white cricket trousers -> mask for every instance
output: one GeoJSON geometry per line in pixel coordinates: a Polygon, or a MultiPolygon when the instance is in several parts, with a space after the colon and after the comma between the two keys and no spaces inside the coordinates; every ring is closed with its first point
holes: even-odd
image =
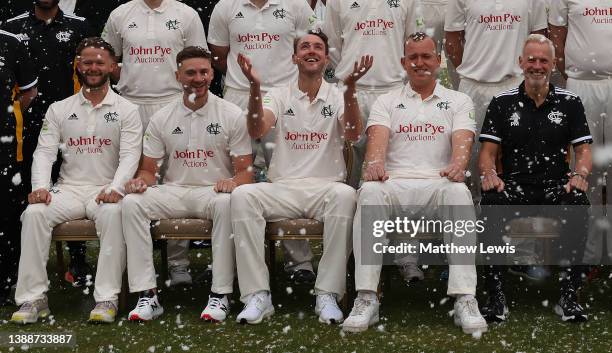
{"type": "MultiPolygon", "coordinates": [[[[151,117],[168,104],[173,101],[182,97],[183,93],[179,92],[168,96],[155,98],[143,98],[139,97],[125,96],[132,103],[137,105],[143,128],[143,133],[145,132],[151,117]]],[[[167,244],[168,262],[170,267],[181,266],[188,266],[189,264],[188,254],[189,246],[189,240],[168,240],[167,244]]],[[[166,162],[165,160],[160,171],[160,184],[165,172],[166,162]]]]}
{"type": "MultiPolygon", "coordinates": [[[[464,214],[460,218],[458,214],[445,215],[452,220],[456,220],[469,218],[475,221],[475,214],[470,193],[465,184],[452,182],[446,179],[392,179],[385,182],[364,182],[358,193],[357,207],[353,225],[353,250],[355,258],[355,285],[357,291],[377,291],[382,265],[382,254],[376,254],[370,249],[362,249],[362,236],[373,237],[373,234],[362,234],[361,222],[363,206],[379,206],[366,208],[371,218],[378,220],[388,220],[401,215],[400,206],[422,206],[422,211],[428,217],[443,216],[426,214],[437,206],[449,205],[470,207],[462,210],[464,214]],[[371,252],[368,256],[376,261],[370,261],[365,265],[361,255],[366,251],[371,252]]],[[[475,294],[477,278],[475,265],[455,264],[455,256],[448,255],[449,266],[448,295],[475,294]]],[[[447,244],[450,240],[457,245],[475,245],[475,237],[459,237],[449,234],[445,234],[444,239],[447,244]]],[[[465,263],[466,255],[462,253],[461,258],[465,263]]]]}
{"type": "Polygon", "coordinates": [[[323,243],[323,254],[319,263],[315,289],[317,293],[336,293],[340,299],[346,291],[346,269],[347,259],[350,253],[351,225],[355,210],[356,192],[353,188],[343,183],[318,180],[295,180],[242,185],[233,191],[231,204],[232,214],[232,226],[235,237],[237,271],[242,301],[246,302],[251,294],[260,291],[270,291],[269,274],[265,259],[265,232],[266,220],[271,222],[295,218],[309,218],[324,222],[323,243]]]}
{"type": "Polygon", "coordinates": [[[126,253],[121,220],[121,203],[96,204],[95,199],[104,186],[80,186],[57,184],[52,190],[51,195],[52,199],[49,205],[41,203],[29,205],[22,215],[21,251],[15,300],[17,305],[43,298],[48,289],[48,278],[46,268],[53,227],[64,222],[85,218],[93,220],[100,240],[100,250],[98,260],[94,296],[95,302],[106,301],[117,301],[121,288],[122,277],[126,261],[126,253]]]}
{"type": "MultiPolygon", "coordinates": [[[[286,257],[285,271],[289,273],[299,270],[304,270],[313,271],[312,262],[313,255],[307,241],[299,240],[282,241],[283,250],[286,257]]],[[[252,147],[255,152],[256,158],[253,164],[263,169],[265,165],[269,165],[272,156],[273,150],[265,147],[266,143],[273,142],[273,137],[269,134],[263,138],[261,142],[252,141],[252,147]]],[[[237,105],[246,112],[248,108],[250,93],[248,90],[240,90],[231,88],[226,86],[224,94],[225,99],[237,105]]],[[[262,98],[267,92],[262,92],[262,98]]]]}
{"type": "MultiPolygon", "coordinates": [[[[568,78],[567,83],[567,89],[580,97],[585,109],[585,113],[594,144],[593,149],[601,148],[605,146],[611,146],[612,142],[612,79],[596,80],[580,80],[568,78]]],[[[612,204],[612,183],[607,182],[612,174],[612,162],[606,161],[603,165],[594,163],[592,173],[589,179],[589,198],[592,205],[599,206],[603,204],[603,185],[611,184],[606,189],[607,204],[612,204]]],[[[599,227],[592,227],[589,232],[585,252],[584,261],[588,264],[600,264],[602,259],[602,251],[607,251],[608,258],[612,258],[612,231],[604,230],[599,227]],[[607,233],[607,249],[602,249],[604,233],[607,233]]],[[[592,217],[604,218],[603,207],[594,207],[592,217]]]]}
{"type": "Polygon", "coordinates": [[[156,287],[155,271],[153,261],[153,248],[149,225],[151,220],[193,217],[212,220],[212,247],[213,259],[212,263],[213,279],[211,291],[218,294],[227,294],[233,292],[234,268],[234,243],[231,237],[230,208],[230,193],[217,193],[213,190],[213,186],[201,187],[193,187],[162,185],[150,187],[142,194],[129,194],[124,198],[122,210],[123,226],[128,254],[128,275],[130,292],[144,291],[156,287]]]}

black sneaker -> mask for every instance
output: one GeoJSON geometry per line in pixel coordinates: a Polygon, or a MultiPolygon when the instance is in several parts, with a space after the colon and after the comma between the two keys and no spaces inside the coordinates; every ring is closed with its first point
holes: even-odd
{"type": "Polygon", "coordinates": [[[509,273],[535,281],[540,281],[545,279],[550,276],[550,272],[548,271],[546,267],[542,266],[530,265],[515,265],[510,267],[508,271],[509,273]]]}
{"type": "Polygon", "coordinates": [[[582,306],[578,303],[577,299],[576,292],[573,288],[563,289],[562,292],[561,297],[558,303],[554,308],[554,312],[558,315],[561,316],[561,320],[565,322],[585,322],[588,320],[588,316],[582,306]]]}
{"type": "Polygon", "coordinates": [[[316,280],[316,274],[312,271],[304,269],[299,269],[292,273],[289,277],[289,278],[293,283],[297,285],[304,284],[314,284],[316,280]]]}
{"type": "Polygon", "coordinates": [[[73,287],[78,287],[89,286],[93,285],[94,279],[94,272],[91,267],[87,262],[81,261],[75,261],[70,263],[69,269],[65,274],[65,280],[72,283],[73,287]]]}
{"type": "Polygon", "coordinates": [[[504,293],[501,291],[498,290],[490,292],[490,293],[486,303],[482,308],[481,306],[480,312],[487,322],[502,322],[506,320],[509,314],[509,311],[504,293]]]}

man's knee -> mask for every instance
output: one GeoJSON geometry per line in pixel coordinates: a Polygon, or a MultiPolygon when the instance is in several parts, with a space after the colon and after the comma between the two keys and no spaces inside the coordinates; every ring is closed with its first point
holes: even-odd
{"type": "Polygon", "coordinates": [[[453,205],[473,205],[471,193],[465,183],[452,182],[448,182],[450,183],[445,183],[441,190],[442,204],[453,205]]]}
{"type": "Polygon", "coordinates": [[[228,193],[217,193],[213,199],[212,202],[212,206],[215,211],[215,212],[219,212],[229,214],[231,207],[231,203],[230,201],[232,197],[232,194],[228,193]]]}
{"type": "Polygon", "coordinates": [[[122,214],[131,214],[137,210],[140,206],[141,201],[143,196],[140,194],[128,194],[122,199],[121,204],[120,211],[121,209],[122,214]]]}
{"type": "Polygon", "coordinates": [[[99,206],[96,217],[99,220],[113,220],[120,219],[122,212],[122,207],[121,203],[106,203],[99,206]]]}
{"type": "Polygon", "coordinates": [[[386,204],[385,199],[384,186],[382,182],[374,181],[364,182],[359,190],[358,200],[361,205],[377,205],[386,204]]]}

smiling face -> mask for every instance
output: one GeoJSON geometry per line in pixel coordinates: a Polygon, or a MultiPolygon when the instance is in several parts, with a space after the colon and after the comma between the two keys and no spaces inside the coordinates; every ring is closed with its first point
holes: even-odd
{"type": "Polygon", "coordinates": [[[308,34],[298,40],[295,48],[295,52],[292,57],[293,63],[298,66],[298,71],[301,73],[322,75],[327,65],[328,59],[326,52],[326,45],[322,38],[316,35],[308,34]]]}
{"type": "Polygon", "coordinates": [[[102,48],[90,46],[83,49],[77,59],[77,68],[80,74],[84,88],[88,88],[93,89],[101,87],[106,84],[109,80],[110,75],[116,64],[108,51],[102,48]]]}
{"type": "Polygon", "coordinates": [[[197,57],[193,58],[189,58],[184,60],[180,63],[176,74],[176,78],[183,88],[184,93],[188,95],[195,94],[195,98],[201,98],[207,95],[208,89],[213,79],[213,70],[209,59],[201,57],[197,57]]]}
{"type": "Polygon", "coordinates": [[[404,49],[405,57],[401,59],[402,64],[409,78],[410,83],[413,89],[435,85],[438,70],[441,62],[440,57],[436,52],[436,47],[435,42],[428,37],[419,41],[411,40],[406,41],[404,49]]]}
{"type": "Polygon", "coordinates": [[[548,85],[555,62],[552,52],[547,42],[537,42],[533,41],[527,43],[519,60],[519,64],[524,74],[526,85],[534,87],[541,87],[545,85],[548,85]]]}

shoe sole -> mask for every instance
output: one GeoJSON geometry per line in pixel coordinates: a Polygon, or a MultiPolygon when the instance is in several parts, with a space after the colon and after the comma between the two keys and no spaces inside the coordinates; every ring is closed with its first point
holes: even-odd
{"type": "Polygon", "coordinates": [[[129,321],[144,322],[150,321],[154,320],[163,314],[163,310],[161,310],[156,316],[155,314],[149,319],[145,319],[141,318],[138,314],[134,314],[130,315],[128,319],[129,321]]]}
{"type": "Polygon", "coordinates": [[[562,318],[560,319],[564,322],[570,322],[577,323],[584,322],[588,321],[588,315],[585,314],[577,316],[574,315],[570,316],[566,316],[564,313],[562,308],[558,305],[557,304],[554,308],[554,312],[562,318]]]}
{"type": "Polygon", "coordinates": [[[488,331],[488,327],[485,322],[485,326],[467,327],[462,326],[460,322],[456,316],[454,319],[454,324],[459,327],[461,327],[463,332],[466,334],[472,334],[477,332],[484,333],[488,331]]]}
{"type": "Polygon", "coordinates": [[[115,321],[115,317],[110,318],[105,316],[101,314],[94,314],[89,316],[88,322],[95,324],[98,323],[112,323],[115,321]]]}
{"type": "MultiPolygon", "coordinates": [[[[329,325],[333,325],[342,323],[344,320],[343,318],[338,320],[334,319],[325,320],[320,317],[318,318],[319,322],[322,323],[329,325]]],[[[319,315],[318,313],[317,315],[319,315]]]]}
{"type": "Polygon", "coordinates": [[[38,316],[29,319],[27,318],[20,318],[19,315],[16,318],[14,314],[11,318],[11,322],[18,324],[24,325],[27,324],[32,324],[37,322],[39,318],[45,318],[49,316],[50,315],[50,311],[49,309],[45,309],[38,313],[38,316]]]}
{"type": "Polygon", "coordinates": [[[225,321],[225,319],[221,320],[216,319],[211,316],[212,315],[206,314],[204,314],[200,316],[200,319],[207,322],[216,323],[220,323],[224,321],[225,321]]]}
{"type": "Polygon", "coordinates": [[[258,324],[262,322],[265,319],[271,316],[275,313],[274,309],[272,306],[271,310],[265,311],[262,315],[262,316],[255,320],[249,321],[248,320],[243,318],[238,321],[241,325],[250,324],[258,324]]]}
{"type": "Polygon", "coordinates": [[[358,333],[367,331],[369,327],[374,325],[379,322],[379,314],[377,313],[370,321],[367,326],[346,326],[345,322],[342,326],[342,330],[343,332],[354,333],[358,333]]]}

